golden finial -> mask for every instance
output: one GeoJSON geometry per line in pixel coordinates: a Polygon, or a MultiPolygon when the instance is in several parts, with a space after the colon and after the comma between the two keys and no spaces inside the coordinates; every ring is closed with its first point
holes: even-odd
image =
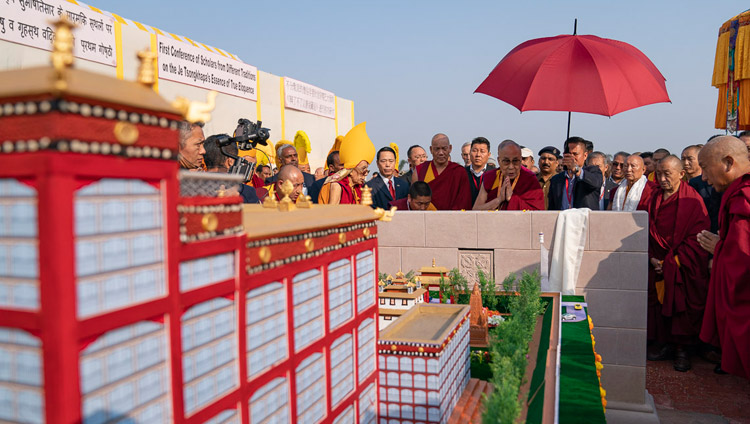
{"type": "Polygon", "coordinates": [[[377,208],[373,211],[375,215],[378,220],[386,222],[390,222],[395,214],[397,207],[393,206],[390,210],[387,211],[381,208],[377,208]]]}
{"type": "Polygon", "coordinates": [[[66,14],[62,14],[57,21],[53,22],[55,29],[55,36],[52,45],[51,63],[55,71],[55,81],[54,86],[56,90],[63,91],[67,89],[66,70],[72,66],[74,57],[73,52],[74,42],[73,29],[77,26],[68,19],[66,14]]]}
{"type": "Polygon", "coordinates": [[[195,123],[200,122],[205,123],[211,120],[211,113],[215,107],[215,100],[218,93],[212,90],[207,93],[207,103],[191,101],[186,98],[178,96],[172,103],[172,106],[179,111],[188,122],[195,123]]]}
{"type": "Polygon", "coordinates": [[[294,186],[291,181],[287,179],[280,185],[279,190],[283,196],[279,203],[278,208],[281,211],[291,211],[296,209],[295,205],[288,196],[294,191],[294,186]]]}
{"type": "Polygon", "coordinates": [[[137,82],[149,88],[153,88],[156,81],[155,62],[157,55],[149,49],[143,49],[136,54],[139,61],[139,65],[137,78],[137,82]]]}
{"type": "Polygon", "coordinates": [[[361,204],[367,206],[372,206],[373,202],[372,200],[371,189],[369,186],[364,186],[362,189],[362,195],[361,204]]]}
{"type": "Polygon", "coordinates": [[[265,208],[277,208],[278,204],[278,202],[275,197],[275,196],[269,193],[264,200],[262,206],[265,208]]]}
{"type": "Polygon", "coordinates": [[[311,200],[311,197],[307,195],[300,194],[297,199],[296,204],[299,208],[303,208],[308,209],[313,207],[313,204],[311,200]]]}
{"type": "Polygon", "coordinates": [[[403,279],[405,277],[404,273],[400,270],[396,273],[396,278],[401,279],[403,279]]]}

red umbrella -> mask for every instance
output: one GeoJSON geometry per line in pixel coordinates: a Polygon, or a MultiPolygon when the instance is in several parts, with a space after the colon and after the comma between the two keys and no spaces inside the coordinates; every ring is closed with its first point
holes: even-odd
{"type": "Polygon", "coordinates": [[[503,100],[522,111],[531,110],[541,110],[579,112],[611,116],[624,111],[653,103],[670,102],[665,85],[665,78],[647,57],[635,47],[626,43],[590,35],[559,35],[559,36],[529,40],[516,47],[504,57],[475,91],[503,100]]]}

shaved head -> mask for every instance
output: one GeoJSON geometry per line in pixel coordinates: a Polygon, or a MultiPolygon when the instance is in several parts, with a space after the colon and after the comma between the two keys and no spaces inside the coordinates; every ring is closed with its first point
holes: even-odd
{"type": "Polygon", "coordinates": [[[685,173],[681,160],[673,155],[667,155],[658,162],[655,173],[656,173],[656,180],[664,191],[665,198],[676,192],[678,190],[685,173]]]}
{"type": "Polygon", "coordinates": [[[645,173],[646,169],[643,158],[640,155],[634,154],[627,157],[624,167],[624,177],[630,185],[639,180],[645,173]]]}
{"type": "Polygon", "coordinates": [[[442,133],[438,133],[433,136],[431,142],[430,151],[433,157],[433,163],[440,168],[446,166],[450,160],[450,156],[452,149],[448,136],[442,133]]]}
{"type": "Polygon", "coordinates": [[[280,198],[282,197],[280,188],[283,183],[288,180],[292,183],[293,190],[289,195],[290,199],[295,202],[302,191],[304,184],[304,178],[302,173],[296,165],[290,164],[281,167],[278,173],[278,179],[276,183],[275,189],[280,198]]]}
{"type": "Polygon", "coordinates": [[[673,155],[668,155],[661,159],[659,163],[664,166],[668,166],[677,171],[681,171],[684,169],[681,159],[673,155]]]}
{"type": "Polygon", "coordinates": [[[710,140],[699,152],[699,163],[703,171],[703,179],[713,186],[717,191],[721,192],[725,191],[734,180],[749,172],[750,172],[750,161],[745,143],[741,140],[733,136],[720,136],[710,140]]]}

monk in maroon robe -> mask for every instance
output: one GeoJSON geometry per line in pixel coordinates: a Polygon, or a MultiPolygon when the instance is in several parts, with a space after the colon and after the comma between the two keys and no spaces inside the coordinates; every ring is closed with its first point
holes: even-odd
{"type": "Polygon", "coordinates": [[[646,169],[643,159],[640,155],[631,155],[626,158],[624,166],[624,178],[618,185],[611,189],[609,195],[608,210],[631,212],[637,210],[647,211],[650,201],[652,191],[660,185],[648,180],[644,174],[646,169]]]}
{"type": "Polygon", "coordinates": [[[703,200],[694,189],[682,181],[684,171],[682,163],[676,156],[670,155],[661,160],[657,166],[656,177],[661,187],[655,188],[649,204],[649,255],[650,261],[648,287],[648,311],[647,338],[653,344],[648,356],[649,361],[669,359],[674,351],[674,370],[685,372],[691,368],[688,349],[697,344],[708,290],[708,254],[697,241],[696,235],[711,226],[703,200]]]}
{"type": "Polygon", "coordinates": [[[436,134],[432,139],[430,150],[433,157],[433,161],[427,161],[417,166],[412,176],[412,182],[421,181],[427,182],[432,190],[432,204],[439,210],[466,210],[471,209],[471,190],[466,169],[462,166],[449,160],[452,149],[448,137],[444,134],[436,134]]]}
{"type": "Polygon", "coordinates": [[[504,140],[498,147],[498,158],[499,168],[487,172],[483,175],[481,188],[473,207],[474,210],[545,210],[544,193],[534,173],[521,166],[521,147],[512,140],[504,140]]]}
{"type": "MultiPolygon", "coordinates": [[[[729,373],[750,379],[750,161],[743,141],[731,136],[722,136],[709,141],[699,153],[699,163],[703,172],[703,178],[719,192],[723,192],[719,215],[719,239],[715,246],[711,278],[704,320],[700,336],[703,341],[721,347],[721,364],[715,371],[729,373]]],[[[705,238],[700,244],[705,247],[705,238]]]]}

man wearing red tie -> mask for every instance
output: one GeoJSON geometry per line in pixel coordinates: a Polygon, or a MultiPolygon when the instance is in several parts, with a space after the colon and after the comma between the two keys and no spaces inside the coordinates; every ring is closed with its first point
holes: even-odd
{"type": "Polygon", "coordinates": [[[387,209],[390,202],[398,200],[407,197],[409,190],[409,185],[401,179],[395,177],[396,157],[395,151],[389,147],[383,147],[377,152],[376,161],[379,172],[379,176],[373,178],[365,184],[372,189],[373,208],[380,208],[387,209]]]}

